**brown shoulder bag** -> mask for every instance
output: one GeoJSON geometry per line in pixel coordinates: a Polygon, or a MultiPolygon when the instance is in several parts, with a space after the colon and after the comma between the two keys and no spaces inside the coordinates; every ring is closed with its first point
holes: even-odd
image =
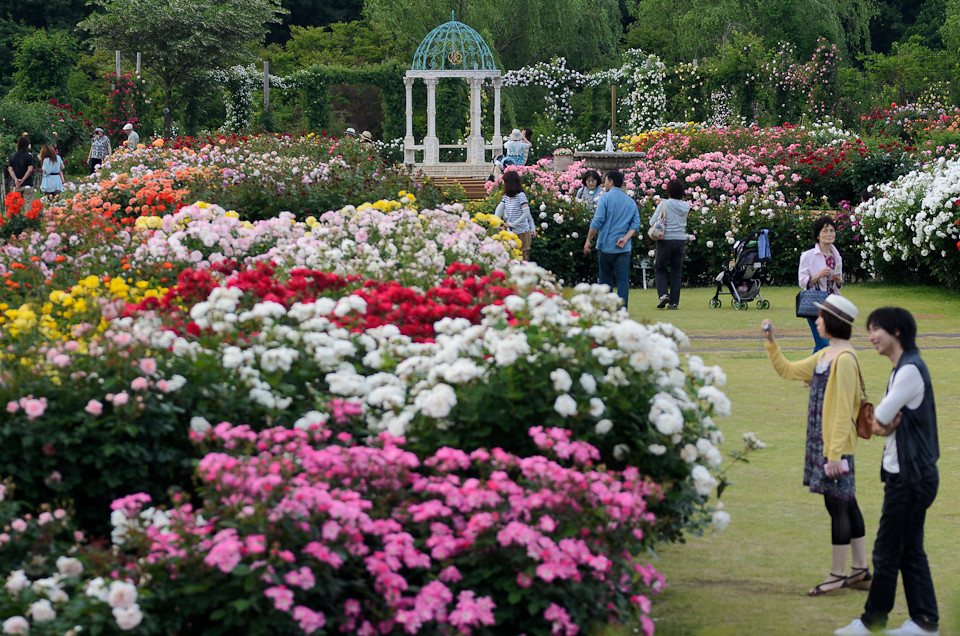
{"type": "Polygon", "coordinates": [[[872,421],[874,417],[874,405],[868,400],[865,388],[865,383],[860,370],[858,360],[852,352],[856,361],[861,390],[861,402],[855,423],[858,437],[868,440],[872,437],[872,421]]]}

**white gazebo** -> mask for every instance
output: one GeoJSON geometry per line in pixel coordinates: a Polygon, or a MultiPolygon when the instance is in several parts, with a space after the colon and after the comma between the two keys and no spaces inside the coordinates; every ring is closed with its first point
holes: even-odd
{"type": "Polygon", "coordinates": [[[484,151],[491,150],[493,156],[501,154],[503,145],[500,127],[500,96],[502,77],[488,46],[475,30],[456,20],[451,12],[451,20],[433,29],[423,40],[416,51],[411,69],[406,72],[404,80],[406,91],[406,135],[404,139],[404,163],[422,166],[436,166],[440,163],[439,154],[440,148],[466,148],[466,164],[487,164],[484,151]],[[468,81],[470,88],[470,133],[465,144],[440,144],[436,132],[436,85],[441,78],[462,78],[468,81]],[[427,89],[427,131],[422,144],[417,144],[413,134],[413,116],[412,87],[417,78],[423,79],[427,89]],[[494,128],[492,141],[486,144],[481,131],[481,89],[488,78],[494,89],[494,128]],[[423,162],[419,165],[415,160],[415,151],[423,151],[423,162]]]}

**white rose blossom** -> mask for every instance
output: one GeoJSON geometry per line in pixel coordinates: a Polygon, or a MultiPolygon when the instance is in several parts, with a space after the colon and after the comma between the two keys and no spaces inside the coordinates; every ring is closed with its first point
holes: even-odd
{"type": "Polygon", "coordinates": [[[453,388],[446,384],[441,383],[426,391],[422,391],[416,396],[414,404],[424,415],[436,419],[448,416],[457,402],[456,394],[453,388]]]}
{"type": "Polygon", "coordinates": [[[578,406],[576,400],[568,394],[562,394],[556,398],[554,405],[554,410],[564,418],[570,417],[576,415],[578,406]]]}

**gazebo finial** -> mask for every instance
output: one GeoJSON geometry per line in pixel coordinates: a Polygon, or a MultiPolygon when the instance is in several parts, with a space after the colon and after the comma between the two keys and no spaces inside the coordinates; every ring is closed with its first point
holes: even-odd
{"type": "Polygon", "coordinates": [[[455,21],[455,10],[451,10],[451,21],[455,21]]]}

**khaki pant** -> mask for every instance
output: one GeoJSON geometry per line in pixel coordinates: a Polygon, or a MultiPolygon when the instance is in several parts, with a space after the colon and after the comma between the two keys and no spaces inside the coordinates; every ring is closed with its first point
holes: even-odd
{"type": "Polygon", "coordinates": [[[522,259],[525,261],[529,261],[529,257],[532,237],[533,233],[531,230],[527,232],[519,233],[517,235],[521,242],[521,246],[520,248],[522,255],[522,259]]]}

